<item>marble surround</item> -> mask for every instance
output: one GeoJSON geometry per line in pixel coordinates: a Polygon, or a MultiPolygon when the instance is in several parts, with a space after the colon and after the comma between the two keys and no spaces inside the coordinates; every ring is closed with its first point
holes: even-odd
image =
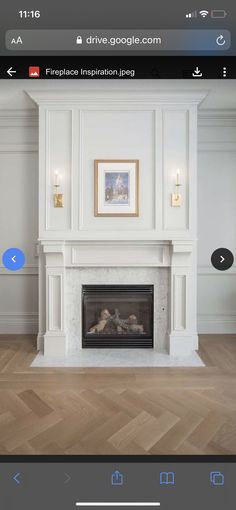
{"type": "Polygon", "coordinates": [[[166,352],[168,348],[167,332],[168,322],[168,306],[169,274],[170,272],[168,268],[118,267],[111,267],[87,268],[70,268],[66,269],[66,286],[65,290],[66,314],[66,333],[68,341],[68,354],[75,353],[82,349],[82,340],[81,336],[82,332],[82,298],[81,293],[82,289],[82,285],[89,284],[124,284],[131,285],[139,284],[154,285],[154,350],[160,352],[166,352]]]}

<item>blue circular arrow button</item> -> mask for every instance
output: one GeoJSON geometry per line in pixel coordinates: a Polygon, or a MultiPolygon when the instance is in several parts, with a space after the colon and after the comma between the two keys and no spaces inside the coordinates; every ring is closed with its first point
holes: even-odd
{"type": "Polygon", "coordinates": [[[20,269],[24,266],[25,262],[25,257],[24,252],[17,248],[10,248],[4,252],[2,258],[2,260],[4,267],[12,271],[16,271],[20,269]]]}

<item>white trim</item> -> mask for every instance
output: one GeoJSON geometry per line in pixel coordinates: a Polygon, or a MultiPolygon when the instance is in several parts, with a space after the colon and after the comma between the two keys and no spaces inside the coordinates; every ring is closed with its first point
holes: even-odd
{"type": "Polygon", "coordinates": [[[34,313],[23,314],[12,314],[10,313],[4,314],[0,313],[0,334],[36,334],[38,331],[38,314],[34,313]]]}
{"type": "Polygon", "coordinates": [[[198,113],[198,127],[236,127],[236,109],[228,109],[216,110],[200,109],[198,113]]]}
{"type": "Polygon", "coordinates": [[[198,319],[197,321],[199,334],[236,334],[236,315],[232,315],[206,314],[198,314],[198,319]]]}
{"type": "Polygon", "coordinates": [[[198,266],[198,268],[197,272],[199,276],[228,276],[234,274],[236,275],[236,265],[233,265],[232,267],[225,271],[220,271],[216,270],[213,266],[198,266]]]}
{"type": "Polygon", "coordinates": [[[7,269],[2,265],[0,265],[0,276],[13,276],[11,275],[18,276],[16,275],[23,276],[29,275],[32,276],[37,276],[38,274],[38,265],[26,265],[21,269],[17,271],[11,271],[7,269]]]}
{"type": "Polygon", "coordinates": [[[0,144],[0,153],[5,153],[9,154],[16,153],[38,153],[38,145],[36,144],[0,144]]]}
{"type": "Polygon", "coordinates": [[[33,109],[17,110],[18,109],[8,110],[0,109],[0,128],[5,128],[3,129],[18,127],[16,128],[34,127],[38,128],[38,113],[37,109],[33,109]]]}
{"type": "Polygon", "coordinates": [[[189,90],[174,92],[163,90],[154,91],[149,89],[139,90],[135,89],[123,90],[113,88],[110,90],[98,90],[94,89],[90,91],[88,90],[40,90],[26,91],[29,97],[38,105],[48,105],[69,107],[68,105],[82,104],[88,103],[86,107],[94,109],[96,106],[100,109],[102,105],[107,104],[110,108],[110,104],[115,105],[128,104],[130,108],[134,107],[140,109],[154,103],[171,105],[172,104],[191,104],[198,105],[204,100],[209,91],[207,90],[201,90],[189,91],[189,90]]]}
{"type": "Polygon", "coordinates": [[[198,145],[198,152],[236,152],[236,142],[230,142],[224,141],[226,142],[210,141],[212,142],[207,141],[209,142],[199,142],[198,145]]]}
{"type": "MultiPolygon", "coordinates": [[[[13,110],[7,109],[0,109],[0,127],[8,128],[9,127],[38,127],[38,109],[29,108],[20,110],[14,109],[13,110]]],[[[198,114],[198,127],[236,127],[236,109],[199,109],[198,114]]],[[[84,98],[84,94],[89,95],[88,91],[73,92],[79,97],[84,98]]],[[[155,91],[148,91],[149,95],[152,94],[152,96],[156,98],[159,93],[155,94],[155,91]]],[[[109,94],[104,91],[103,93],[107,98],[109,94]]],[[[185,98],[187,93],[182,91],[185,98]]],[[[172,92],[168,95],[171,99],[172,92]]],[[[31,91],[28,93],[31,98],[31,91]]],[[[33,98],[34,92],[32,92],[32,98],[33,98]]],[[[196,96],[197,92],[192,94],[196,96]]],[[[98,91],[98,95],[102,92],[98,91]]],[[[202,92],[206,94],[206,91],[202,92]]],[[[61,94],[63,94],[62,90],[61,94]]],[[[89,98],[91,100],[90,95],[89,98]]]]}

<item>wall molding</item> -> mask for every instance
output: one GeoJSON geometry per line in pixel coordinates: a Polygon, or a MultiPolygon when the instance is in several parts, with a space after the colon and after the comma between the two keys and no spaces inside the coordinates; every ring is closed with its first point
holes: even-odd
{"type": "Polygon", "coordinates": [[[197,320],[198,330],[199,334],[236,334],[236,315],[232,314],[225,314],[221,315],[217,314],[198,314],[197,320]]]}
{"type": "Polygon", "coordinates": [[[5,128],[11,128],[15,127],[19,128],[28,127],[38,127],[38,113],[37,109],[29,109],[19,110],[15,109],[11,110],[6,110],[0,109],[0,128],[4,127],[5,128]]]}
{"type": "Polygon", "coordinates": [[[0,153],[12,154],[13,153],[38,153],[38,145],[36,144],[0,144],[0,153]]]}
{"type": "Polygon", "coordinates": [[[37,276],[38,274],[38,265],[26,265],[21,269],[16,272],[7,270],[3,265],[0,265],[0,276],[24,276],[28,275],[33,276],[37,276]]]}
{"type": "Polygon", "coordinates": [[[0,335],[9,334],[36,334],[38,331],[38,314],[31,313],[25,314],[14,314],[12,313],[4,314],[0,313],[0,335]]]}
{"type": "Polygon", "coordinates": [[[217,110],[201,109],[198,112],[198,127],[236,127],[236,109],[221,109],[217,110]]]}
{"type": "Polygon", "coordinates": [[[38,105],[48,107],[55,107],[66,108],[82,104],[84,108],[93,109],[108,106],[108,110],[112,105],[119,107],[124,104],[137,109],[147,108],[150,104],[152,109],[154,103],[158,104],[177,105],[197,105],[204,100],[208,92],[207,90],[188,90],[175,92],[164,90],[151,90],[147,88],[141,90],[136,88],[123,90],[113,87],[109,90],[100,90],[96,89],[90,90],[60,90],[56,89],[48,90],[27,90],[28,96],[38,105]]]}
{"type": "MultiPolygon", "coordinates": [[[[38,127],[38,111],[35,107],[35,109],[19,109],[21,110],[13,109],[14,110],[6,109],[0,109],[0,128],[3,127],[5,128],[10,127],[38,127]]],[[[199,127],[209,127],[213,126],[218,127],[232,127],[236,126],[236,109],[217,109],[219,110],[211,109],[198,109],[198,123],[199,127]]],[[[81,91],[81,98],[85,93],[81,91]]],[[[105,96],[107,94],[104,92],[105,96]]],[[[154,97],[154,94],[151,95],[154,97]]],[[[91,97],[88,98],[91,100],[91,97]]],[[[86,93],[87,95],[90,93],[86,93]]]]}
{"type": "Polygon", "coordinates": [[[232,152],[236,152],[236,141],[230,142],[224,141],[226,142],[213,141],[209,142],[209,141],[205,142],[199,142],[198,145],[198,152],[228,152],[226,153],[232,152]]]}
{"type": "Polygon", "coordinates": [[[216,270],[213,266],[210,266],[198,265],[197,272],[199,276],[225,276],[236,275],[236,265],[234,265],[229,269],[226,271],[220,271],[216,270]]]}

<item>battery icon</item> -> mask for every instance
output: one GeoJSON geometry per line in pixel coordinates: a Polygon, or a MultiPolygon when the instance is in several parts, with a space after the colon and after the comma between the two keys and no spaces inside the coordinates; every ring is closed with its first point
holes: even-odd
{"type": "Polygon", "coordinates": [[[211,13],[211,17],[214,18],[219,18],[217,19],[221,18],[221,19],[226,17],[227,16],[227,12],[224,10],[212,10],[211,13]]]}

